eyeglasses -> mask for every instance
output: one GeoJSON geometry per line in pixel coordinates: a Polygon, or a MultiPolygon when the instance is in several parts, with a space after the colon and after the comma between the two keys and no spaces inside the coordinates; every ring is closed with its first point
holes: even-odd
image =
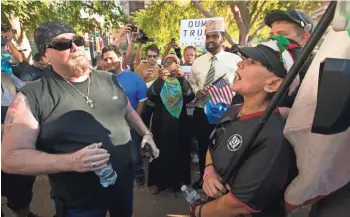
{"type": "Polygon", "coordinates": [[[157,58],[159,56],[157,55],[147,55],[148,58],[157,58]]]}
{"type": "Polygon", "coordinates": [[[71,49],[73,45],[73,43],[77,46],[84,46],[85,42],[83,37],[81,36],[77,36],[72,39],[68,39],[56,40],[52,41],[46,45],[46,48],[51,48],[56,50],[61,51],[69,49],[71,49]]]}

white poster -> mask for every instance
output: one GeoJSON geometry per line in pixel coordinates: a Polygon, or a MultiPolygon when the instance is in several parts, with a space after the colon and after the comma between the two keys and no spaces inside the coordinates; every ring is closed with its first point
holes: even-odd
{"type": "Polygon", "coordinates": [[[192,71],[192,66],[181,66],[182,70],[184,74],[184,76],[187,80],[189,75],[192,71]]]}
{"type": "Polygon", "coordinates": [[[224,20],[224,18],[222,17],[217,17],[213,18],[195,19],[186,20],[182,20],[181,22],[180,31],[180,45],[183,46],[190,46],[188,45],[195,46],[201,46],[205,44],[205,25],[208,20],[224,20]]]}

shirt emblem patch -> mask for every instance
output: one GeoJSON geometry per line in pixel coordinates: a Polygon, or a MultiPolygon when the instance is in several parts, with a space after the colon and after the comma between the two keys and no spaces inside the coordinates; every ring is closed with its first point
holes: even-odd
{"type": "Polygon", "coordinates": [[[235,134],[233,135],[228,139],[227,144],[228,149],[233,152],[239,150],[243,143],[243,141],[242,136],[238,134],[235,134]]]}

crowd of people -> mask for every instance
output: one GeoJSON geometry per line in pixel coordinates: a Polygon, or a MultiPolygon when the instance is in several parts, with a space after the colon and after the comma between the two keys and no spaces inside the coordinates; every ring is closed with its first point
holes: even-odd
{"type": "MultiPolygon", "coordinates": [[[[283,135],[283,127],[299,87],[312,60],[311,55],[288,92],[248,152],[242,155],[240,148],[249,135],[247,130],[253,127],[266,109],[273,95],[277,91],[312,32],[314,24],[310,16],[299,10],[271,11],[265,18],[266,25],[270,27],[271,38],[255,47],[236,47],[225,49],[225,25],[223,21],[207,21],[206,26],[205,53],[199,56],[195,47],[189,46],[182,51],[175,42],[170,43],[162,56],[156,44],[149,45],[145,50],[146,61],[142,61],[142,42],[138,43],[135,62],[131,61],[137,36],[128,25],[123,30],[131,35],[127,53],[123,54],[117,45],[107,45],[102,50],[102,54],[96,65],[92,65],[83,49],[84,39],[76,34],[74,29],[62,22],[50,22],[42,24],[35,30],[34,37],[38,52],[34,57],[34,64],[30,65],[12,43],[12,32],[1,33],[8,38],[6,46],[18,64],[5,71],[2,67],[1,81],[2,93],[2,192],[8,199],[8,205],[19,217],[34,216],[29,207],[32,197],[32,188],[36,175],[48,175],[51,187],[51,196],[54,201],[57,217],[104,217],[108,211],[112,217],[131,217],[133,212],[133,194],[134,182],[139,186],[148,185],[152,194],[167,190],[179,193],[182,185],[192,185],[196,189],[203,189],[204,193],[214,199],[205,204],[195,205],[190,209],[193,217],[232,216],[244,215],[278,217],[284,216],[283,193],[287,185],[297,174],[294,152],[283,135]],[[218,80],[223,78],[235,95],[218,121],[209,120],[208,115],[216,109],[206,89],[218,80]],[[232,156],[236,158],[242,158],[228,186],[223,186],[220,181],[232,156]],[[199,154],[200,180],[191,180],[191,154],[194,150],[199,154]],[[101,171],[110,166],[115,171],[117,178],[109,187],[103,187],[101,171]],[[148,152],[153,158],[149,160],[147,177],[142,152],[148,152]],[[191,72],[186,76],[182,66],[191,66],[191,72]],[[188,113],[187,104],[195,105],[193,114],[188,113]]],[[[309,216],[322,216],[316,209],[309,216]]]]}

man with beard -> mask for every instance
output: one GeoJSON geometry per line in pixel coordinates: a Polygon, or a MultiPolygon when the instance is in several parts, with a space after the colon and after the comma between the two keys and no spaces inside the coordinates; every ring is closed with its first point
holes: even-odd
{"type": "MultiPolygon", "coordinates": [[[[127,70],[123,70],[122,64],[123,60],[123,56],[119,49],[116,45],[110,45],[102,48],[102,53],[103,59],[102,70],[110,72],[114,74],[116,79],[124,90],[129,100],[131,105],[136,112],[141,115],[145,105],[147,98],[146,94],[147,92],[147,87],[141,77],[135,73],[131,71],[127,70]]],[[[143,166],[143,162],[140,155],[140,146],[139,148],[140,140],[140,135],[133,129],[131,129],[132,147],[133,168],[134,172],[134,178],[137,185],[141,186],[145,184],[145,179],[143,166]]]]}
{"type": "MultiPolygon", "coordinates": [[[[242,59],[237,55],[223,51],[223,44],[225,40],[224,20],[218,20],[216,21],[208,21],[206,24],[206,38],[205,45],[208,52],[206,54],[199,57],[195,60],[192,66],[192,72],[189,76],[189,82],[193,90],[196,94],[196,100],[202,100],[206,95],[204,88],[220,77],[226,74],[224,78],[226,80],[230,83],[232,83],[234,78],[234,71],[237,67],[237,63],[242,59]]],[[[200,189],[202,186],[202,177],[204,173],[205,165],[205,158],[208,147],[209,140],[209,136],[215,125],[210,124],[204,111],[204,104],[199,104],[194,111],[195,125],[196,135],[198,143],[199,155],[200,178],[197,182],[193,184],[193,188],[200,189]]]]}
{"type": "Polygon", "coordinates": [[[152,135],[129,103],[125,94],[112,74],[93,70],[85,53],[79,46],[83,46],[83,39],[69,26],[60,22],[49,22],[41,25],[33,32],[38,51],[50,62],[54,72],[52,76],[46,77],[31,83],[22,88],[10,106],[5,121],[2,149],[2,168],[6,173],[30,175],[48,174],[51,186],[51,195],[55,203],[57,217],[76,217],[80,216],[99,217],[105,216],[108,210],[111,217],[131,217],[133,202],[133,179],[131,159],[131,141],[129,125],[143,136],[142,145],[148,144],[151,148],[155,157],[159,157],[159,151],[154,143],[152,135]],[[107,166],[115,171],[117,178],[106,187],[105,182],[111,173],[103,174],[107,166]]]}

